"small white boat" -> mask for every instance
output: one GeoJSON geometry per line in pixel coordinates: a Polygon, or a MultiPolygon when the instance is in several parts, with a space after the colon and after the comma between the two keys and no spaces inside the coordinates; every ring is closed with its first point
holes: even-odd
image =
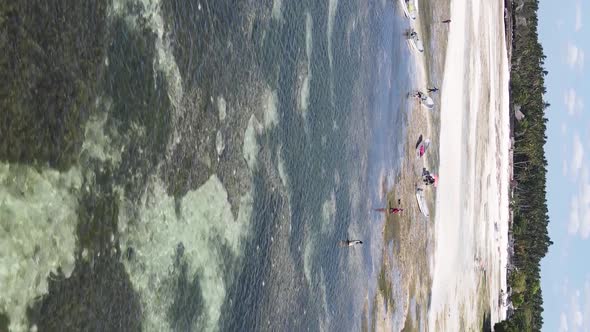
{"type": "Polygon", "coordinates": [[[400,0],[400,3],[402,7],[405,16],[410,19],[415,20],[417,16],[417,10],[418,12],[417,4],[415,0],[400,0]]]}
{"type": "Polygon", "coordinates": [[[421,92],[422,91],[418,91],[412,95],[414,97],[419,100],[422,106],[427,109],[432,110],[434,107],[434,102],[432,98],[425,93],[421,92]]]}
{"type": "Polygon", "coordinates": [[[426,139],[419,144],[416,149],[416,157],[419,158],[425,155],[426,152],[431,143],[430,139],[426,139]]]}
{"type": "Polygon", "coordinates": [[[419,209],[425,217],[429,217],[429,211],[425,197],[423,188],[417,188],[416,191],[416,197],[419,209]]]}
{"type": "Polygon", "coordinates": [[[426,97],[421,98],[421,100],[420,100],[423,107],[424,107],[427,109],[432,110],[434,107],[434,103],[433,99],[429,96],[424,96],[426,97]]]}
{"type": "Polygon", "coordinates": [[[339,241],[338,244],[341,247],[351,247],[357,245],[361,245],[364,243],[360,240],[341,240],[343,241],[339,241]]]}
{"type": "Polygon", "coordinates": [[[414,31],[412,31],[409,35],[409,40],[411,45],[419,52],[424,52],[424,47],[423,43],[416,32],[414,31]]]}

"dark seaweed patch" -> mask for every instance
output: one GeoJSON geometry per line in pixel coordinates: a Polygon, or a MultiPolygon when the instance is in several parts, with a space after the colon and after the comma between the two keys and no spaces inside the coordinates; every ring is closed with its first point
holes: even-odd
{"type": "Polygon", "coordinates": [[[60,274],[49,279],[49,293],[33,306],[28,313],[30,323],[36,324],[39,331],[141,331],[141,312],[139,298],[134,292],[128,276],[122,263],[108,256],[96,257],[92,262],[79,262],[69,279],[60,274]]]}
{"type": "Polygon", "coordinates": [[[165,76],[159,71],[154,71],[155,43],[155,34],[147,28],[145,19],[137,19],[137,28],[131,28],[122,17],[113,22],[113,40],[108,49],[108,55],[110,63],[108,72],[105,78],[105,89],[107,93],[113,100],[112,108],[107,126],[123,137],[125,148],[122,154],[122,160],[118,173],[115,174],[116,180],[124,185],[126,195],[133,198],[138,197],[143,189],[148,178],[155,171],[158,161],[163,158],[171,130],[171,104],[167,94],[165,76]]]}
{"type": "Polygon", "coordinates": [[[2,2],[0,8],[0,82],[0,132],[0,160],[49,166],[62,170],[68,169],[77,159],[83,140],[84,124],[89,112],[93,109],[97,83],[102,71],[107,28],[106,15],[108,1],[75,1],[53,0],[44,2],[14,1],[2,2]]]}
{"type": "Polygon", "coordinates": [[[198,323],[204,321],[204,301],[198,273],[191,278],[188,273],[188,264],[184,258],[184,246],[180,242],[177,248],[173,273],[174,277],[173,284],[175,288],[175,297],[171,307],[168,311],[171,326],[174,331],[188,331],[193,330],[195,326],[199,326],[198,323]]]}

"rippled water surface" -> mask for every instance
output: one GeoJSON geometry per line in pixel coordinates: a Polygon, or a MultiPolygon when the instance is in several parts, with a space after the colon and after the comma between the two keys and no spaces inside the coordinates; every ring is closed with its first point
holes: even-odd
{"type": "Polygon", "coordinates": [[[9,144],[3,145],[0,166],[0,294],[0,322],[19,332],[34,323],[40,331],[66,328],[78,329],[163,331],[168,330],[359,330],[366,291],[374,292],[376,257],[371,250],[371,197],[376,197],[380,172],[395,173],[402,151],[404,99],[410,75],[402,31],[407,25],[391,3],[346,0],[314,1],[234,1],[115,0],[111,3],[54,5],[20,4],[1,12],[21,42],[8,50],[33,63],[27,76],[16,66],[3,68],[21,78],[9,87],[17,100],[42,100],[37,104],[22,102],[11,118],[9,144]],[[365,246],[346,250],[335,245],[345,238],[364,239],[365,246]],[[37,137],[38,151],[22,137],[37,137]],[[45,31],[24,28],[42,21],[45,31]],[[47,97],[42,95],[50,87],[60,91],[47,97]]]}

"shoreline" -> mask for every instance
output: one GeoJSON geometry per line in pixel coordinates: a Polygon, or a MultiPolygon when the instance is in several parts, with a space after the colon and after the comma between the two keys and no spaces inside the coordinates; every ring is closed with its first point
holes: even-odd
{"type": "MultiPolygon", "coordinates": [[[[433,133],[439,135],[440,123],[440,93],[432,96],[436,103],[434,112],[425,110],[419,105],[414,105],[409,109],[405,120],[406,132],[403,143],[405,147],[404,158],[400,172],[395,176],[394,187],[386,189],[384,200],[390,206],[397,206],[397,199],[402,198],[403,215],[387,215],[383,228],[382,271],[389,272],[391,264],[397,266],[402,276],[401,288],[407,292],[395,307],[401,304],[404,308],[405,323],[401,326],[413,331],[428,320],[429,308],[433,276],[433,256],[436,240],[434,227],[436,211],[435,206],[436,194],[430,187],[426,190],[428,203],[431,213],[426,222],[414,201],[415,183],[420,181],[417,170],[421,171],[421,166],[417,166],[414,143],[420,134],[432,139],[435,146],[439,144],[438,137],[432,137],[433,133]],[[413,301],[416,306],[421,308],[419,312],[411,313],[407,306],[413,301]],[[392,252],[388,249],[393,242],[395,248],[392,252]]],[[[440,86],[444,77],[448,30],[447,25],[437,25],[441,18],[427,17],[421,20],[423,13],[450,17],[450,2],[422,5],[419,16],[412,25],[425,42],[425,54],[413,54],[416,73],[413,89],[417,88],[424,89],[429,82],[432,76],[440,75],[440,86]],[[429,49],[433,36],[438,37],[438,49],[435,57],[429,49]]],[[[505,274],[497,281],[502,289],[501,279],[506,279],[505,266],[496,271],[488,262],[489,271],[483,273],[475,294],[478,299],[479,322],[482,329],[491,328],[493,322],[491,321],[493,285],[488,278],[496,273],[505,274]]],[[[512,49],[511,0],[504,0],[504,25],[508,74],[510,76],[512,49]]],[[[424,167],[437,169],[439,161],[438,156],[438,149],[431,149],[424,160],[424,167]]],[[[379,310],[374,310],[373,324],[378,324],[393,313],[387,306],[379,310]]],[[[379,286],[374,303],[384,303],[386,291],[379,286]]],[[[508,168],[509,182],[512,178],[512,156],[509,152],[508,168]]],[[[509,139],[512,140],[512,117],[509,113],[510,124],[509,139]]]]}
{"type": "MultiPolygon", "coordinates": [[[[434,144],[438,144],[438,129],[440,125],[438,114],[440,105],[440,94],[430,96],[438,103],[434,110],[426,110],[411,96],[406,102],[408,106],[405,122],[406,132],[403,139],[404,155],[399,173],[395,175],[394,187],[386,189],[382,198],[385,204],[392,207],[397,206],[397,201],[401,198],[401,207],[405,210],[399,215],[386,215],[382,231],[383,237],[382,260],[378,290],[373,301],[377,310],[373,311],[373,329],[382,330],[391,330],[399,326],[391,326],[390,316],[402,306],[404,319],[398,329],[415,330],[427,321],[432,281],[432,259],[434,239],[435,193],[430,187],[425,190],[429,209],[432,211],[429,217],[423,216],[415,201],[415,188],[421,181],[422,167],[431,168],[438,164],[438,149],[431,148],[424,157],[417,159],[415,153],[415,145],[420,135],[433,140],[434,144]],[[387,299],[393,286],[402,288],[402,299],[393,303],[393,299],[387,299]],[[401,285],[392,285],[394,276],[391,275],[392,266],[396,267],[401,275],[401,285]],[[413,304],[416,308],[409,308],[413,304]]],[[[432,68],[445,62],[437,63],[426,46],[424,53],[418,53],[410,47],[410,54],[413,58],[411,62],[415,76],[409,91],[425,90],[430,80],[432,68]]],[[[441,31],[430,31],[428,20],[421,19],[422,12],[431,9],[422,5],[419,16],[411,24],[427,47],[431,35],[438,33],[437,37],[441,37],[441,31]]],[[[446,30],[443,45],[437,54],[446,54],[446,30]]],[[[441,78],[445,70],[441,70],[441,78]]]]}

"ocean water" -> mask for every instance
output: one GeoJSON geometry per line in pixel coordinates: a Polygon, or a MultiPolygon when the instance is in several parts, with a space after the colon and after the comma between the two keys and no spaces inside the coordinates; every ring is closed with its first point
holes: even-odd
{"type": "Polygon", "coordinates": [[[380,259],[374,227],[376,220],[368,214],[378,196],[382,174],[396,174],[403,150],[405,98],[412,72],[408,70],[408,53],[402,34],[407,25],[391,3],[347,0],[236,2],[229,1],[115,0],[108,9],[108,34],[94,111],[86,122],[80,159],[68,172],[0,162],[0,247],[0,312],[7,318],[10,331],[51,330],[66,326],[75,329],[167,331],[348,330],[359,330],[365,296],[375,291],[375,269],[380,259]],[[362,239],[365,246],[347,249],[337,247],[337,241],[349,238],[362,239]]]}

